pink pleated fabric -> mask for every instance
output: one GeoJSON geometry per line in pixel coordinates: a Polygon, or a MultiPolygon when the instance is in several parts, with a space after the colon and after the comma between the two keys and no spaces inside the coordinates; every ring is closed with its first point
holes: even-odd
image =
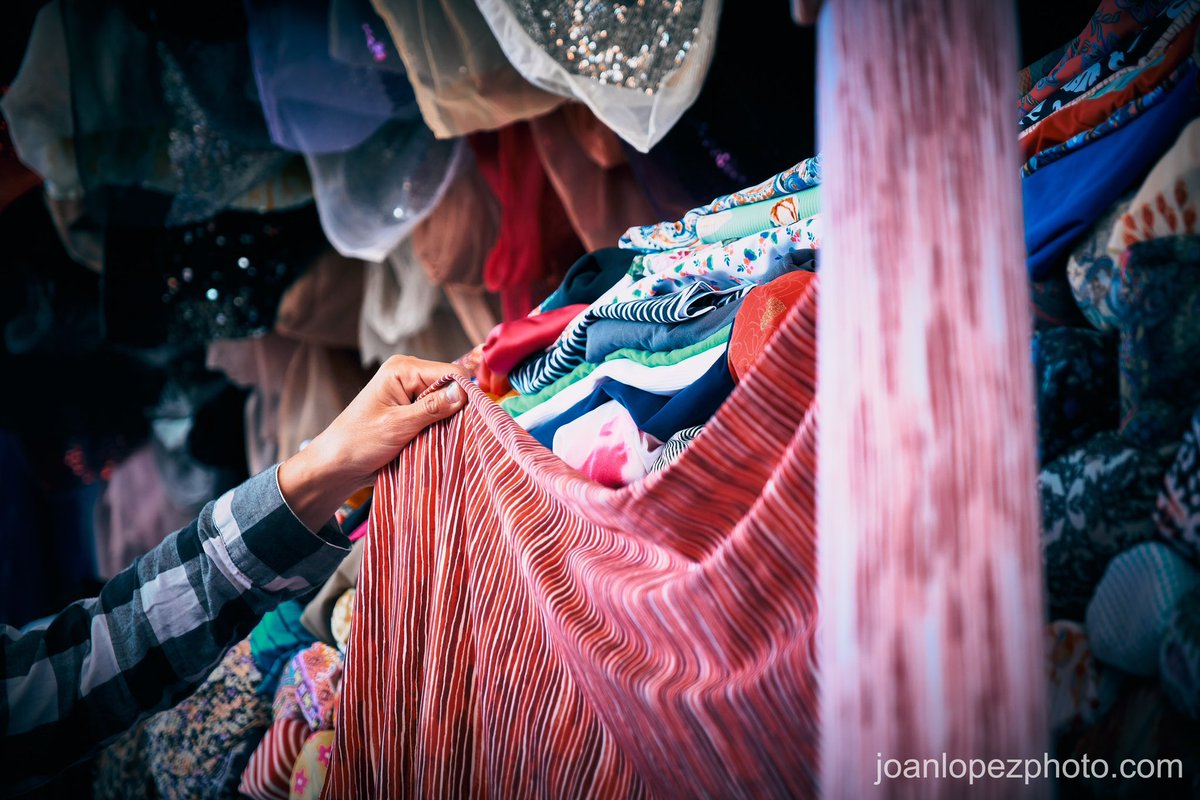
{"type": "Polygon", "coordinates": [[[818,742],[815,655],[815,285],[797,303],[764,357],[677,463],[637,484],[613,491],[584,478],[540,445],[474,385],[464,382],[469,404],[459,415],[428,430],[379,476],[360,578],[334,752],[324,797],[677,797],[810,796],[815,793],[818,742]]]}

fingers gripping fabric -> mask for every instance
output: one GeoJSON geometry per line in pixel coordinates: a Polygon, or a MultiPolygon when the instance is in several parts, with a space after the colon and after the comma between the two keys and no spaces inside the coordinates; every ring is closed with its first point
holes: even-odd
{"type": "Polygon", "coordinates": [[[811,796],[816,792],[815,553],[815,281],[760,362],[678,462],[635,485],[612,491],[582,477],[543,447],[468,381],[465,410],[419,437],[379,476],[361,573],[326,798],[387,797],[470,797],[811,796]]]}

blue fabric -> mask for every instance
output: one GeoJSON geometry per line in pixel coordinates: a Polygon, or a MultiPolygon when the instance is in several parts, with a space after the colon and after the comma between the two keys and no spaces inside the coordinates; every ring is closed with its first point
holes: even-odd
{"type": "Polygon", "coordinates": [[[727,356],[723,354],[707,371],[691,384],[672,396],[658,395],[611,380],[599,383],[589,396],[551,421],[530,430],[532,436],[550,449],[556,431],[564,425],[580,417],[610,400],[617,400],[627,409],[638,428],[664,442],[680,430],[707,422],[733,390],[734,386],[728,367],[727,356]]]}
{"type": "Polygon", "coordinates": [[[624,348],[653,352],[662,352],[683,348],[701,341],[722,328],[732,323],[745,298],[741,296],[725,305],[718,307],[692,320],[671,325],[630,320],[602,319],[589,326],[586,344],[586,360],[592,363],[601,363],[612,353],[624,348]]]}
{"type": "Polygon", "coordinates": [[[1134,186],[1177,138],[1180,131],[1200,110],[1200,98],[1196,84],[1197,72],[1194,65],[1162,102],[1129,121],[1127,125],[1059,160],[1044,166],[1022,181],[1028,270],[1033,280],[1044,280],[1054,268],[1062,266],[1068,253],[1077,241],[1119,196],[1134,186]]]}

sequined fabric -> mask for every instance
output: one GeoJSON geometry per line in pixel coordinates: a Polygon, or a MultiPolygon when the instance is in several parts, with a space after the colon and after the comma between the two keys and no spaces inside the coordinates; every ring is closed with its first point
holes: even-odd
{"type": "Polygon", "coordinates": [[[683,0],[631,0],[625,3],[588,0],[509,0],[509,5],[519,18],[526,33],[558,63],[579,76],[652,94],[659,89],[665,77],[682,65],[698,32],[703,3],[683,0]]]}

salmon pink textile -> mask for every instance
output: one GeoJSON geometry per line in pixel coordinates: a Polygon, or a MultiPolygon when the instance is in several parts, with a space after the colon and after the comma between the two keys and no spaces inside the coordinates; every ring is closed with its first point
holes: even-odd
{"type": "Polygon", "coordinates": [[[466,380],[467,408],[418,437],[378,478],[358,591],[326,798],[393,797],[667,797],[812,796],[816,789],[818,727],[815,670],[815,356],[816,282],[790,312],[767,352],[688,450],[670,467],[622,489],[606,489],[565,465],[466,380]]]}

